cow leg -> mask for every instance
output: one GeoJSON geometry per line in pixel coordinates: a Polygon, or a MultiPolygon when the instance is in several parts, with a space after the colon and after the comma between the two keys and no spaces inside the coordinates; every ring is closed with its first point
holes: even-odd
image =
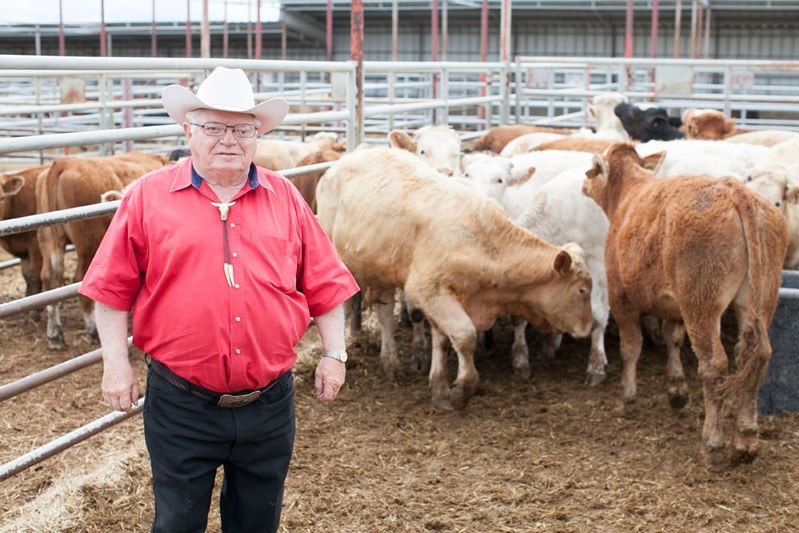
{"type": "Polygon", "coordinates": [[[380,359],[387,379],[392,382],[396,381],[398,371],[400,366],[399,362],[396,342],[394,338],[394,291],[382,295],[377,304],[379,321],[381,326],[381,344],[380,359]]]}
{"type": "Polygon", "coordinates": [[[447,410],[452,410],[452,406],[449,399],[450,391],[447,367],[447,362],[449,342],[449,338],[435,326],[431,324],[431,335],[432,353],[429,377],[429,382],[431,390],[432,402],[434,407],[447,410]]]}
{"type": "Polygon", "coordinates": [[[595,324],[591,334],[591,346],[589,356],[589,360],[586,372],[586,383],[591,386],[596,386],[602,383],[606,380],[606,367],[608,363],[604,343],[606,325],[595,324]]]}
{"type": "Polygon", "coordinates": [[[681,348],[684,342],[685,336],[685,328],[682,324],[669,320],[664,320],[662,333],[666,346],[668,358],[666,367],[667,383],[667,391],[669,402],[672,408],[679,409],[683,408],[688,402],[688,390],[681,359],[681,348]]]}
{"type": "Polygon", "coordinates": [[[345,307],[346,320],[349,322],[351,335],[356,336],[360,334],[362,330],[362,306],[363,296],[362,292],[358,292],[347,301],[347,305],[345,307]]]}
{"type": "Polygon", "coordinates": [[[429,368],[430,360],[430,349],[425,332],[425,320],[424,313],[418,308],[413,305],[408,299],[403,297],[403,308],[406,309],[412,328],[412,368],[418,372],[424,372],[429,368]]]}
{"type": "Polygon", "coordinates": [[[758,453],[758,436],[757,401],[758,393],[767,375],[768,365],[772,352],[772,348],[768,337],[767,322],[757,321],[749,332],[741,332],[735,348],[737,371],[734,381],[738,389],[738,397],[736,423],[736,430],[732,441],[733,448],[731,460],[736,463],[747,462],[754,460],[758,453]]]}
{"type": "MultiPolygon", "coordinates": [[[[36,248],[36,258],[30,251],[27,257],[22,259],[20,265],[21,269],[26,285],[25,297],[40,293],[42,289],[41,274],[42,265],[41,256],[38,252],[38,248],[36,248]]],[[[29,319],[38,323],[41,318],[41,309],[34,309],[29,312],[29,319]]]]}
{"type": "MultiPolygon", "coordinates": [[[[64,285],[64,241],[56,236],[57,230],[54,226],[40,229],[38,235],[43,257],[41,276],[42,285],[44,290],[51,290],[64,285]]],[[[59,302],[46,306],[48,348],[52,350],[62,350],[66,348],[60,316],[60,307],[59,302]]]]}
{"type": "Polygon", "coordinates": [[[621,380],[622,386],[622,403],[620,407],[622,412],[627,411],[635,402],[637,394],[637,366],[642,348],[643,338],[639,322],[639,314],[632,312],[624,313],[620,311],[616,313],[616,320],[619,328],[620,346],[623,367],[621,380]]]}
{"type": "MultiPolygon", "coordinates": [[[[441,294],[427,300],[424,310],[430,322],[432,332],[437,329],[448,337],[458,356],[458,372],[454,385],[449,393],[449,400],[452,407],[458,410],[464,409],[469,400],[476,390],[479,383],[479,376],[474,365],[474,355],[477,343],[477,332],[471,320],[456,298],[448,294],[441,294]]],[[[431,364],[431,385],[435,394],[441,390],[439,383],[441,379],[446,380],[446,375],[441,373],[446,369],[440,360],[431,364]],[[434,375],[434,365],[437,369],[434,375]]],[[[442,345],[441,340],[437,344],[434,338],[434,356],[443,359],[446,355],[437,352],[436,347],[442,345]]]]}
{"type": "MultiPolygon", "coordinates": [[[[96,344],[100,342],[94,315],[94,301],[83,296],[79,296],[79,304],[81,308],[84,320],[85,328],[85,334],[89,342],[96,344]]],[[[96,251],[96,246],[89,250],[85,250],[78,254],[75,276],[75,281],[82,281],[88,267],[96,251]]]]}
{"type": "Polygon", "coordinates": [[[526,338],[526,330],[528,322],[522,318],[517,316],[512,316],[511,321],[514,333],[514,339],[511,351],[512,359],[512,363],[514,374],[526,380],[531,377],[531,368],[529,358],[529,349],[526,338]]]}
{"type": "Polygon", "coordinates": [[[686,328],[694,351],[697,357],[699,374],[703,383],[704,406],[705,414],[702,435],[702,444],[700,452],[706,464],[710,466],[718,466],[724,462],[723,409],[724,398],[721,388],[728,374],[728,359],[720,338],[720,312],[714,320],[709,320],[705,317],[694,317],[684,316],[686,328]]]}

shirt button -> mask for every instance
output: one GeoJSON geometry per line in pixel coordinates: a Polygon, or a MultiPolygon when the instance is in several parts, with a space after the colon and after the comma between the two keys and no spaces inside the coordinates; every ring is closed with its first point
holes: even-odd
{"type": "Polygon", "coordinates": [[[235,223],[231,223],[230,226],[231,228],[235,228],[235,223]]]}
{"type": "Polygon", "coordinates": [[[241,352],[241,350],[240,349],[236,349],[236,354],[240,354],[241,352]]]}
{"type": "Polygon", "coordinates": [[[232,255],[234,258],[238,256],[237,252],[233,252],[232,255]]]}
{"type": "Polygon", "coordinates": [[[238,316],[236,316],[235,319],[236,322],[240,322],[241,320],[242,319],[238,316]]]}
{"type": "Polygon", "coordinates": [[[236,287],[237,289],[241,287],[240,286],[237,282],[235,285],[235,289],[236,287]]]}

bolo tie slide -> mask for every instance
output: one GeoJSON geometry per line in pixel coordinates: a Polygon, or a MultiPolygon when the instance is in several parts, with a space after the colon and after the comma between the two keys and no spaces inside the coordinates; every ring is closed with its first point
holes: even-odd
{"type": "Polygon", "coordinates": [[[230,288],[235,286],[235,282],[232,263],[230,261],[230,256],[228,230],[227,220],[230,209],[236,202],[219,202],[221,203],[211,202],[211,204],[219,209],[223,232],[223,247],[224,261],[223,268],[226,280],[230,288]]]}

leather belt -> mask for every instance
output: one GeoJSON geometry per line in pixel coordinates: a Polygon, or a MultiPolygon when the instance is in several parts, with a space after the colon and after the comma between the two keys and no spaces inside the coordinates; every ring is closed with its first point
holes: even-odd
{"type": "Polygon", "coordinates": [[[146,354],[144,358],[155,373],[176,387],[186,392],[215,404],[220,407],[227,408],[234,408],[243,406],[251,403],[258,399],[262,394],[274,387],[283,376],[282,375],[267,386],[263,388],[247,392],[222,394],[214,392],[194,384],[177,375],[165,365],[146,354]]]}

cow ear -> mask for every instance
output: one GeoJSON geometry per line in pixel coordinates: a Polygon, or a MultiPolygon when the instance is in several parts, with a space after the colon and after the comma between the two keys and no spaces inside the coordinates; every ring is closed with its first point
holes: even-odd
{"type": "Polygon", "coordinates": [[[666,151],[662,151],[647,156],[642,159],[643,163],[642,164],[643,167],[650,170],[655,174],[656,174],[662,165],[665,159],[667,153],[666,151]]]}
{"type": "Polygon", "coordinates": [[[554,260],[553,267],[556,272],[562,275],[566,275],[570,272],[572,261],[572,259],[568,252],[564,250],[560,250],[556,256],[554,260]]]}
{"type": "Polygon", "coordinates": [[[595,106],[591,104],[589,104],[587,108],[587,115],[592,118],[597,119],[597,116],[595,110],[595,106]]]}
{"type": "Polygon", "coordinates": [[[518,186],[528,181],[532,177],[535,172],[535,167],[531,167],[525,172],[519,172],[515,171],[513,166],[511,163],[509,170],[510,177],[507,183],[507,187],[518,186]]]}
{"type": "Polygon", "coordinates": [[[393,147],[406,150],[413,153],[416,153],[416,144],[413,140],[407,133],[397,130],[392,130],[388,135],[389,144],[393,147]]]}
{"type": "Polygon", "coordinates": [[[2,182],[2,187],[3,193],[7,196],[11,196],[15,195],[20,192],[23,187],[25,183],[24,178],[17,176],[13,176],[2,182]]]}
{"type": "Polygon", "coordinates": [[[586,177],[590,179],[595,178],[600,175],[607,175],[608,172],[607,165],[603,157],[597,154],[594,154],[592,160],[592,167],[586,171],[586,177]]]}
{"type": "Polygon", "coordinates": [[[683,113],[681,119],[683,123],[684,124],[690,121],[697,112],[697,108],[688,108],[683,111],[683,113]]]}
{"type": "Polygon", "coordinates": [[[786,203],[799,203],[799,187],[795,186],[789,186],[785,194],[786,203]]]}
{"type": "Polygon", "coordinates": [[[735,129],[736,123],[736,119],[734,118],[727,118],[729,119],[725,119],[724,126],[724,135],[728,135],[732,133],[735,129]]]}

